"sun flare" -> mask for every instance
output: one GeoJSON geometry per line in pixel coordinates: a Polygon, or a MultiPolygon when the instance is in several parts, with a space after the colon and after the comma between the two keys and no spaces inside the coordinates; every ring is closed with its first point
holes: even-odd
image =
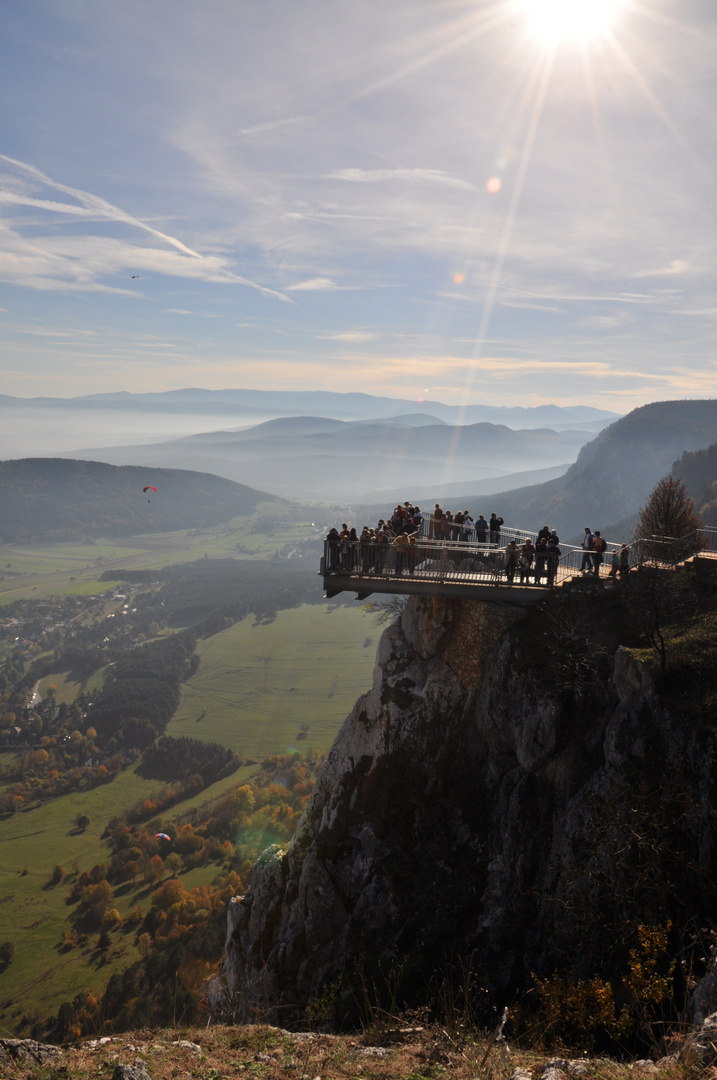
{"type": "Polygon", "coordinates": [[[521,9],[527,19],[530,35],[553,47],[565,41],[587,43],[598,40],[606,35],[614,24],[620,8],[624,6],[624,0],[520,0],[521,9]]]}

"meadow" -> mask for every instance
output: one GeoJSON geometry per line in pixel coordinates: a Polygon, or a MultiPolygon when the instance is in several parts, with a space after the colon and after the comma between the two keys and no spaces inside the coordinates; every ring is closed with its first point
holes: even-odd
{"type": "Polygon", "coordinates": [[[239,518],[215,527],[133,537],[128,541],[99,540],[76,543],[0,545],[0,608],[18,599],[40,598],[58,595],[89,595],[106,590],[108,585],[99,579],[105,571],[116,568],[155,569],[203,558],[234,557],[268,559],[283,551],[317,541],[324,531],[323,526],[309,521],[293,507],[283,504],[261,504],[249,518],[239,518]]]}
{"type": "MultiPolygon", "coordinates": [[[[181,818],[227,788],[245,782],[268,755],[298,751],[326,752],[357,697],[371,687],[376,646],[382,629],[375,618],[360,608],[328,601],[278,611],[272,620],[249,616],[198,642],[199,669],[182,687],[182,701],[165,734],[221,743],[252,763],[168,811],[156,824],[158,830],[181,818]]],[[[161,787],[160,783],[141,778],[135,765],[102,786],[20,810],[0,822],[0,941],[15,941],[14,961],[0,970],[0,1028],[8,1036],[27,1029],[21,1020],[55,1013],[60,1004],[84,990],[99,991],[113,972],[123,970],[139,956],[133,932],[116,931],[109,949],[98,949],[95,932],[83,946],[63,951],[62,931],[71,928],[74,909],[66,903],[73,879],[109,856],[101,835],[109,819],[161,787]],[[79,814],[90,819],[82,832],[76,825],[79,814]],[[65,880],[53,884],[53,873],[60,866],[65,880]]],[[[97,594],[99,618],[116,609],[115,584],[99,580],[104,570],[116,568],[155,569],[204,558],[272,559],[302,550],[310,568],[318,527],[308,521],[281,521],[287,514],[273,506],[260,508],[248,519],[209,529],[88,544],[16,545],[0,547],[0,609],[18,598],[35,599],[97,594]]],[[[115,889],[115,904],[122,918],[139,903],[146,909],[155,886],[139,883],[115,889]]],[[[72,703],[81,686],[60,670],[40,680],[40,697],[54,683],[56,703],[72,703]]],[[[185,888],[212,883],[221,867],[209,863],[180,875],[185,888]]],[[[88,691],[101,686],[102,668],[87,681],[88,691]]]]}
{"type": "Polygon", "coordinates": [[[258,624],[251,616],[198,644],[199,671],[184,687],[182,703],[168,727],[166,734],[218,742],[248,759],[259,760],[266,755],[312,749],[325,752],[358,696],[371,688],[376,644],[380,633],[376,619],[357,608],[306,605],[279,612],[274,622],[258,624]]]}

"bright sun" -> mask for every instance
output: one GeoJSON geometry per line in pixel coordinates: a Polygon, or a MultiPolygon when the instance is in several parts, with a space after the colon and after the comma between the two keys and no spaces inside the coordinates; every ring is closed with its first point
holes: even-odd
{"type": "Polygon", "coordinates": [[[609,31],[615,20],[619,8],[624,5],[624,0],[520,0],[520,5],[524,14],[528,20],[531,34],[550,45],[556,45],[564,41],[570,41],[586,43],[601,38],[609,31]]]}

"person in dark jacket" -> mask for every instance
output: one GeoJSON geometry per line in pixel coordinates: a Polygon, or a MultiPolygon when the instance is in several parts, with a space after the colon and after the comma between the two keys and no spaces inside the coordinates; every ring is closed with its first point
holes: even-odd
{"type": "Polygon", "coordinates": [[[531,569],[536,551],[535,546],[530,538],[527,536],[520,550],[519,570],[520,576],[520,584],[528,583],[531,569]]]}
{"type": "Polygon", "coordinates": [[[326,570],[329,572],[336,570],[338,566],[338,549],[340,537],[337,529],[332,527],[326,537],[326,570]]]}
{"type": "Polygon", "coordinates": [[[556,540],[552,536],[547,546],[546,559],[548,579],[548,584],[551,588],[554,584],[557,572],[559,560],[562,553],[556,540]]]}
{"type": "Polygon", "coordinates": [[[497,517],[495,513],[492,513],[489,522],[490,543],[498,547],[500,540],[500,531],[505,520],[501,517],[497,517]]]}
{"type": "Polygon", "coordinates": [[[546,565],[548,542],[547,537],[543,535],[538,537],[535,552],[535,566],[534,579],[536,583],[541,583],[543,576],[547,575],[546,565]]]}
{"type": "Polygon", "coordinates": [[[511,540],[506,549],[505,560],[505,564],[506,576],[509,584],[512,584],[518,564],[520,553],[515,540],[511,540]]]}
{"type": "Polygon", "coordinates": [[[475,523],[476,538],[477,544],[485,544],[488,532],[488,524],[481,513],[475,523]]]}

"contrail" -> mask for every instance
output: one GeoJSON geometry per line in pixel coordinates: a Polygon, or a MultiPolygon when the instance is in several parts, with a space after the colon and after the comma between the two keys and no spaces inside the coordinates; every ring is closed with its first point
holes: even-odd
{"type": "MultiPolygon", "coordinates": [[[[173,236],[163,233],[124,211],[102,198],[85,191],[68,186],[53,180],[36,167],[0,153],[0,159],[23,171],[50,188],[65,193],[78,200],[80,207],[11,194],[0,195],[0,201],[20,203],[77,215],[83,212],[94,214],[104,220],[110,220],[134,226],[165,242],[183,254],[204,263],[204,257],[173,236]]],[[[288,303],[295,304],[292,299],[277,291],[269,289],[239,275],[226,270],[227,278],[234,282],[256,289],[264,295],[276,298],[288,303]]]]}

